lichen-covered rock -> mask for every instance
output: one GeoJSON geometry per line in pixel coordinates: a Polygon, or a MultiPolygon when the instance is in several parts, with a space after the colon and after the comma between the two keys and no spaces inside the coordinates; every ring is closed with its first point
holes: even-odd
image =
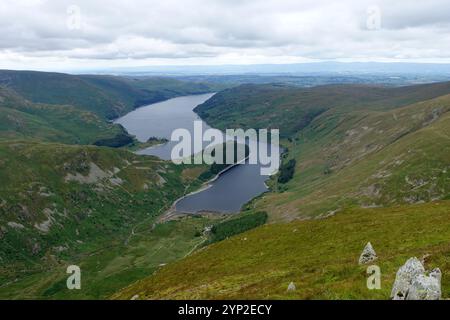
{"type": "Polygon", "coordinates": [[[361,265],[369,263],[377,259],[377,255],[370,242],[368,242],[364,248],[363,251],[360,256],[359,260],[359,264],[361,265]]]}
{"type": "Polygon", "coordinates": [[[391,297],[395,300],[405,300],[410,287],[412,283],[414,278],[421,274],[425,274],[425,270],[422,264],[418,259],[414,257],[407,260],[407,262],[398,270],[391,294],[391,297]]]}
{"type": "Polygon", "coordinates": [[[435,269],[427,276],[423,274],[419,275],[414,279],[408,292],[406,298],[408,300],[439,300],[441,297],[441,273],[439,269],[435,269]]]}
{"type": "Polygon", "coordinates": [[[441,298],[441,273],[439,269],[432,270],[429,275],[427,275],[424,267],[420,260],[414,257],[407,260],[407,262],[398,270],[391,294],[391,298],[395,300],[436,300],[441,298]]]}
{"type": "Polygon", "coordinates": [[[442,278],[442,274],[440,269],[438,268],[436,268],[432,270],[429,274],[429,276],[436,278],[439,282],[440,283],[442,278]]]}

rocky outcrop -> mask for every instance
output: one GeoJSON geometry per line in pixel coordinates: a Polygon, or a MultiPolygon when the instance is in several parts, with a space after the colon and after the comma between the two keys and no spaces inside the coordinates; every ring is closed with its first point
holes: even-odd
{"type": "Polygon", "coordinates": [[[427,276],[422,274],[416,277],[413,281],[410,289],[407,295],[407,300],[439,300],[441,297],[441,272],[439,269],[435,269],[427,276]]]}
{"type": "Polygon", "coordinates": [[[109,178],[111,175],[111,173],[103,171],[100,167],[98,167],[95,163],[91,162],[87,167],[89,168],[89,172],[86,176],[82,174],[77,172],[76,174],[70,174],[70,173],[66,175],[65,180],[66,182],[73,181],[83,184],[91,184],[96,183],[102,179],[109,178]]]}
{"type": "Polygon", "coordinates": [[[391,294],[391,298],[395,300],[437,300],[441,298],[441,272],[439,269],[435,269],[427,275],[424,267],[420,260],[414,257],[409,259],[398,271],[391,294]]]}
{"type": "Polygon", "coordinates": [[[8,222],[7,225],[12,228],[15,229],[23,229],[25,228],[23,224],[22,226],[22,224],[11,221],[12,222],[8,222]]]}
{"type": "Polygon", "coordinates": [[[368,242],[364,248],[363,251],[360,256],[359,260],[359,264],[362,265],[369,263],[377,259],[377,255],[370,242],[368,242]]]}

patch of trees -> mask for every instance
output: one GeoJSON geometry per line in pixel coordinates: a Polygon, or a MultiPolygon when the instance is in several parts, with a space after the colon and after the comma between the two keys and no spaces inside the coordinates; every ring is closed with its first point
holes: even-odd
{"type": "Polygon", "coordinates": [[[257,227],[266,223],[268,216],[266,212],[260,211],[262,212],[251,213],[253,214],[247,214],[235,219],[224,221],[214,225],[211,230],[210,243],[217,242],[225,239],[234,235],[242,233],[246,231],[257,227]]]}
{"type": "Polygon", "coordinates": [[[102,139],[95,142],[94,141],[94,145],[99,146],[104,146],[108,147],[117,148],[128,145],[134,142],[133,137],[125,133],[120,133],[115,136],[116,137],[104,139],[102,139]]]}
{"type": "Polygon", "coordinates": [[[279,171],[278,182],[283,184],[288,182],[288,181],[292,179],[295,171],[296,161],[295,159],[290,159],[289,161],[285,163],[280,166],[279,171]]]}

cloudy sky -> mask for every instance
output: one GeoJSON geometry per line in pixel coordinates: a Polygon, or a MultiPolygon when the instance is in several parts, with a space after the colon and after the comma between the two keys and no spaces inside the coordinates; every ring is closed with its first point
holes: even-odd
{"type": "Polygon", "coordinates": [[[420,62],[450,62],[450,0],[343,0],[339,1],[313,0],[136,0],[121,1],[93,0],[0,0],[0,68],[51,70],[70,70],[96,68],[162,65],[189,65],[287,63],[331,60],[344,61],[397,61],[420,62]]]}

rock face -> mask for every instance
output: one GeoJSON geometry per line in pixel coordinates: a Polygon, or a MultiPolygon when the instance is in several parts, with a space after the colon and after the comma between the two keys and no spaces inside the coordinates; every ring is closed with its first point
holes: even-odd
{"type": "Polygon", "coordinates": [[[425,273],[425,270],[421,262],[416,258],[410,258],[397,272],[396,277],[393,288],[391,293],[391,297],[395,300],[405,300],[408,293],[412,283],[414,279],[420,275],[425,273]]]}
{"type": "Polygon", "coordinates": [[[368,242],[363,250],[359,259],[359,264],[361,265],[369,263],[377,259],[377,257],[376,253],[373,248],[370,242],[368,242]]]}
{"type": "Polygon", "coordinates": [[[439,300],[441,297],[441,272],[439,269],[435,269],[427,275],[424,266],[416,257],[410,259],[398,270],[391,294],[391,298],[395,300],[439,300]]]}

